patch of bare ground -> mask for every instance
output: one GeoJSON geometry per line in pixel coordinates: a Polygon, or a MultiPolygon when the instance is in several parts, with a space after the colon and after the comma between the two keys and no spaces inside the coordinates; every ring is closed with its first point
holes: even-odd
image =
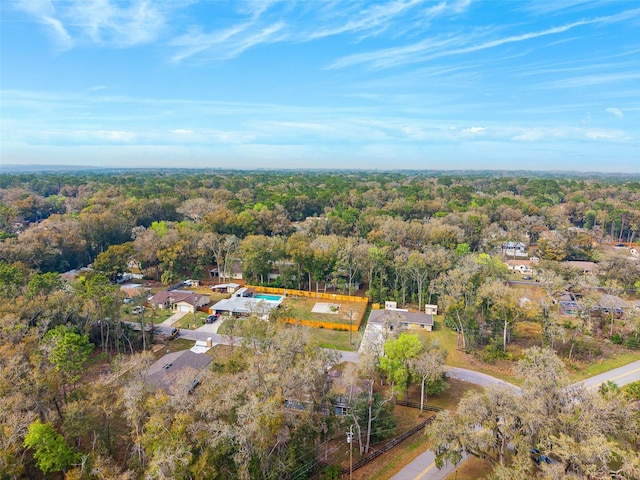
{"type": "Polygon", "coordinates": [[[445,477],[445,480],[474,480],[487,478],[491,474],[493,470],[489,462],[475,457],[470,457],[456,468],[452,473],[445,477]]]}

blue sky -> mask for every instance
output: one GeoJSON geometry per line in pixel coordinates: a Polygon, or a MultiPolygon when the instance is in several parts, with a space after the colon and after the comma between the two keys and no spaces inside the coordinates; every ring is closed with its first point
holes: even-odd
{"type": "Polygon", "coordinates": [[[6,164],[74,164],[122,167],[517,169],[640,172],[640,2],[563,0],[518,1],[418,0],[361,1],[353,0],[252,1],[192,0],[9,0],[0,2],[0,162],[6,164]]]}

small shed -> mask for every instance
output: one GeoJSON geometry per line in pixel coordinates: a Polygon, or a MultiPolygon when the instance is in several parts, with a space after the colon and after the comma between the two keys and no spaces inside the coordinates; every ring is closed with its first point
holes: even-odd
{"type": "Polygon", "coordinates": [[[210,287],[214,292],[221,293],[233,293],[239,289],[241,285],[236,283],[230,282],[232,283],[226,283],[222,284],[214,285],[210,287]]]}

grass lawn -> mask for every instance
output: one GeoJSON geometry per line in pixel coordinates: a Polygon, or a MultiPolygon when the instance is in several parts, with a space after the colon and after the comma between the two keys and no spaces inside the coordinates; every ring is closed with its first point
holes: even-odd
{"type": "MultiPolygon", "coordinates": [[[[160,324],[174,314],[173,310],[147,308],[144,312],[144,318],[146,323],[152,322],[155,325],[160,324]]],[[[131,315],[132,319],[129,321],[140,321],[139,315],[131,315]]]]}
{"type": "Polygon", "coordinates": [[[354,303],[325,299],[294,297],[287,297],[283,302],[282,306],[289,310],[288,316],[293,318],[311,320],[348,324],[350,323],[350,315],[352,323],[357,323],[358,319],[362,317],[367,307],[366,303],[354,303]],[[327,313],[314,313],[312,310],[316,303],[325,303],[341,305],[337,314],[327,313]]]}
{"type": "Polygon", "coordinates": [[[173,323],[174,327],[186,329],[192,329],[197,328],[205,324],[208,313],[199,311],[195,312],[195,316],[193,313],[188,313],[179,320],[173,323]]]}
{"type": "Polygon", "coordinates": [[[159,359],[166,354],[172,352],[180,351],[189,349],[193,347],[195,343],[193,340],[190,340],[179,338],[172,340],[165,343],[162,348],[158,349],[154,353],[156,360],[159,359]]]}
{"type": "Polygon", "coordinates": [[[618,367],[640,360],[640,355],[636,352],[621,352],[605,359],[598,360],[597,362],[593,363],[578,371],[571,372],[571,378],[575,381],[583,380],[598,374],[603,373],[618,367]]]}
{"type": "Polygon", "coordinates": [[[298,327],[308,331],[313,345],[324,348],[329,348],[347,351],[356,351],[359,347],[362,336],[361,331],[348,333],[349,332],[300,326],[298,327]],[[349,345],[350,335],[351,337],[351,345],[349,345]]]}

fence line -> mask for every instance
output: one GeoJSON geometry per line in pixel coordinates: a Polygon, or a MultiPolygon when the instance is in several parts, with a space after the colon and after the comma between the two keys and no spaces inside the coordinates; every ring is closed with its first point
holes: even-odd
{"type": "Polygon", "coordinates": [[[256,292],[295,296],[302,297],[315,298],[356,303],[368,303],[369,299],[365,297],[359,297],[347,295],[319,292],[312,292],[301,290],[279,288],[275,287],[253,286],[245,285],[249,288],[253,288],[256,292]]]}
{"type": "MultiPolygon", "coordinates": [[[[420,403],[407,401],[400,401],[396,400],[395,403],[397,405],[412,408],[420,409],[420,403]]],[[[423,410],[433,411],[435,412],[439,412],[444,410],[443,408],[434,406],[430,406],[425,404],[423,407],[423,410]]]]}
{"type": "Polygon", "coordinates": [[[293,318],[285,318],[282,320],[286,323],[290,324],[306,326],[314,328],[322,328],[334,330],[339,331],[350,331],[355,332],[359,330],[361,323],[362,319],[356,323],[356,322],[349,324],[310,320],[293,318]]]}
{"type": "Polygon", "coordinates": [[[378,450],[372,452],[355,463],[354,463],[352,467],[346,467],[341,469],[341,475],[345,475],[362,467],[374,460],[414,434],[423,429],[434,420],[435,417],[430,417],[403,434],[395,438],[378,450]]]}

